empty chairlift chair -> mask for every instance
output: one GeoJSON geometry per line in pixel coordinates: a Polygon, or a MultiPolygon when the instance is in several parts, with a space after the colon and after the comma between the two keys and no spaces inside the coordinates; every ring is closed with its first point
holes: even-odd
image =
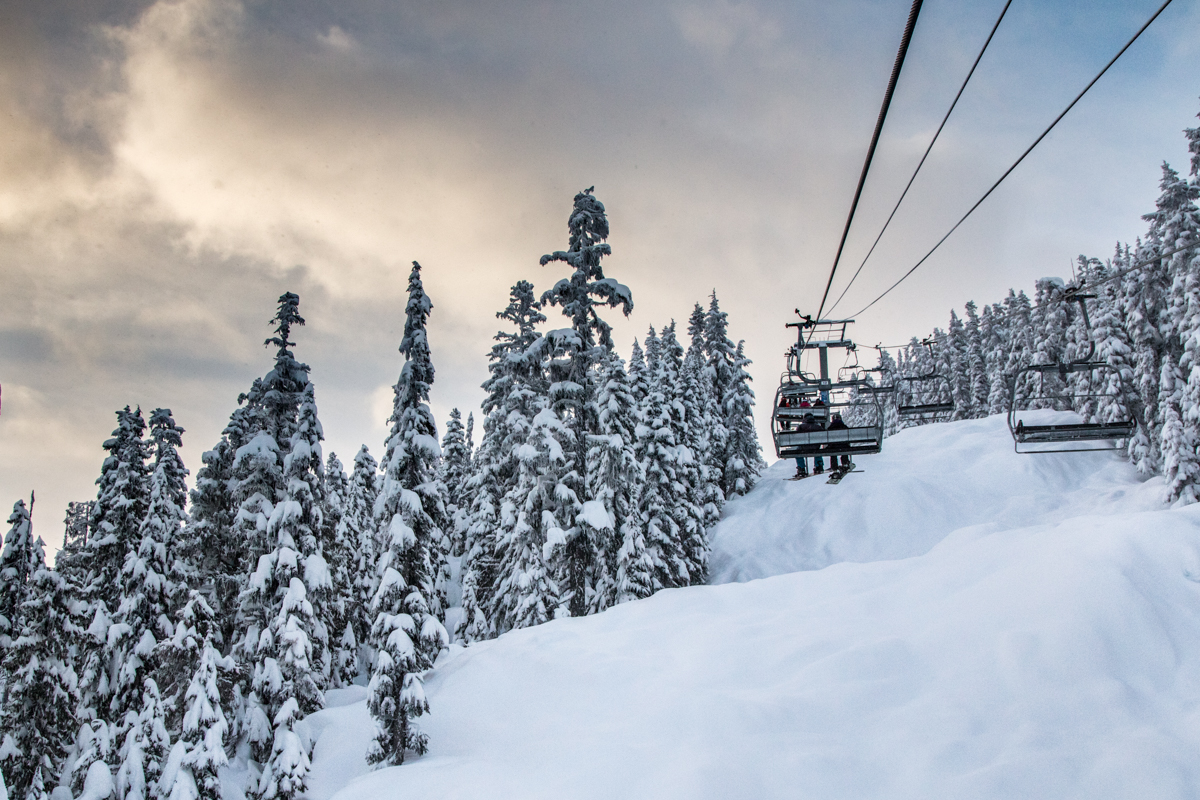
{"type": "MultiPolygon", "coordinates": [[[[1016,373],[1010,386],[1008,422],[1016,453],[1057,453],[1120,449],[1136,432],[1137,424],[1129,402],[1130,392],[1119,370],[1103,361],[1094,360],[1095,342],[1090,340],[1086,356],[1074,361],[1027,366],[1016,373]],[[1061,408],[1093,414],[1095,409],[1101,407],[1123,409],[1116,419],[1075,422],[1032,423],[1027,421],[1032,407],[1061,408]],[[1027,387],[1030,392],[1019,410],[1016,402],[1018,387],[1027,387]]],[[[1091,335],[1085,300],[1095,297],[1067,289],[1064,302],[1079,302],[1089,339],[1091,335]]]]}
{"type": "Polygon", "coordinates": [[[955,407],[951,399],[951,388],[948,380],[936,373],[926,375],[897,378],[901,385],[897,390],[897,413],[900,421],[937,422],[949,420],[953,415],[955,407]]]}

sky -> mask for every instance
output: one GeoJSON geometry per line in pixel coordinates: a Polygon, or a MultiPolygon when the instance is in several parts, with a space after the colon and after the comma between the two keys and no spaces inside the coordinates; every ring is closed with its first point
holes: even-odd
{"type": "MultiPolygon", "coordinates": [[[[674,317],[683,329],[693,304],[715,291],[752,364],[759,430],[770,461],[769,408],[791,335],[784,324],[819,304],[910,5],[904,0],[490,2],[349,0],[17,0],[0,6],[0,500],[7,504],[36,490],[35,529],[54,551],[67,501],[91,499],[117,409],[169,407],[185,432],[183,456],[194,476],[245,389],[272,364],[263,345],[279,294],[296,291],[307,325],[294,333],[298,358],[311,365],[328,450],[349,461],[363,442],[378,456],[386,436],[410,263],[419,260],[433,307],[429,334],[437,375],[430,402],[442,427],[452,407],[477,411],[491,342],[511,284],[528,278],[541,292],[565,275],[562,264],[538,265],[540,255],[565,248],[572,195],[594,184],[612,225],[606,274],[631,288],[636,308],[627,320],[609,311],[620,351],[674,317]]],[[[1165,160],[1187,171],[1184,127],[1194,126],[1200,105],[1200,4],[1177,0],[1043,143],[917,273],[851,327],[855,340],[867,346],[924,335],[968,301],[991,302],[1046,275],[1067,275],[1077,254],[1102,257],[1144,232],[1165,160]]],[[[1157,8],[1160,0],[1015,1],[918,180],[839,314],[863,307],[927,251],[1157,8]]],[[[834,288],[835,296],[862,260],[1002,7],[1004,0],[926,0],[834,288]]]]}

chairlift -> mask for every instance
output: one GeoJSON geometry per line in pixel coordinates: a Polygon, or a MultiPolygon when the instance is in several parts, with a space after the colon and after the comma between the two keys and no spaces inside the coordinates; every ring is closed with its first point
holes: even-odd
{"type": "MultiPolygon", "coordinates": [[[[914,376],[898,377],[897,381],[903,384],[905,391],[898,390],[897,414],[901,421],[914,421],[922,423],[940,422],[950,419],[955,409],[952,397],[952,388],[949,381],[935,371],[930,373],[914,376]],[[935,386],[937,390],[934,396],[942,399],[929,401],[928,399],[935,386]],[[918,398],[924,398],[926,402],[921,402],[918,398]]],[[[920,342],[928,348],[931,358],[933,357],[933,339],[926,339],[920,342]]]]}
{"type": "Polygon", "coordinates": [[[806,317],[803,322],[787,325],[798,328],[798,341],[788,352],[788,371],[782,374],[772,417],[772,430],[777,458],[792,458],[868,454],[881,452],[884,417],[878,394],[862,389],[871,385],[857,367],[840,369],[836,380],[831,378],[828,366],[828,349],[839,346],[853,352],[854,343],[845,337],[846,326],[854,320],[814,320],[806,317]],[[820,376],[813,375],[800,369],[803,351],[817,349],[820,357],[820,376]],[[811,414],[823,430],[798,431],[806,414],[811,414]],[[834,414],[841,414],[848,427],[831,431],[826,429],[834,414]],[[846,369],[853,370],[849,377],[845,373],[846,369]]]}
{"type": "Polygon", "coordinates": [[[1085,301],[1096,296],[1082,294],[1076,289],[1067,289],[1064,298],[1065,302],[1079,302],[1089,340],[1088,353],[1074,361],[1024,367],[1017,372],[1010,385],[1008,425],[1013,437],[1015,452],[1025,454],[1119,450],[1134,435],[1138,423],[1130,411],[1125,418],[1113,421],[1051,424],[1030,424],[1021,416],[1031,410],[1028,406],[1035,405],[1053,408],[1060,404],[1076,411],[1090,402],[1126,398],[1131,394],[1119,370],[1103,361],[1094,360],[1095,351],[1085,301]],[[1026,399],[1025,409],[1016,409],[1016,391],[1030,374],[1037,374],[1035,393],[1026,399]],[[1088,390],[1072,392],[1068,377],[1075,374],[1086,374],[1088,390]],[[1047,386],[1046,375],[1058,376],[1062,390],[1047,386]],[[1107,443],[1107,446],[1072,446],[1083,443],[1107,443]],[[1120,388],[1109,390],[1092,390],[1097,386],[1115,386],[1120,388]]]}

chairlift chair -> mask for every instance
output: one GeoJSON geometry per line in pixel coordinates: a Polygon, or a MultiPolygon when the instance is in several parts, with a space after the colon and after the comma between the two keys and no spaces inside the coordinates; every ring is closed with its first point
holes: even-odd
{"type": "MultiPolygon", "coordinates": [[[[951,387],[949,381],[937,373],[931,373],[927,375],[900,377],[896,380],[907,384],[907,392],[903,394],[909,402],[898,402],[897,413],[901,421],[915,420],[922,422],[936,422],[948,420],[953,414],[955,406],[951,399],[928,402],[917,402],[919,387],[940,383],[942,390],[937,394],[942,397],[951,397],[951,387]]],[[[902,394],[898,391],[898,398],[902,394]]]]}
{"type": "Polygon", "coordinates": [[[781,378],[772,418],[772,430],[777,458],[794,458],[853,455],[879,453],[882,448],[884,414],[879,399],[881,393],[875,393],[866,379],[856,367],[842,368],[835,379],[830,378],[827,357],[829,348],[845,348],[853,352],[854,345],[846,336],[846,328],[853,320],[819,321],[807,319],[788,326],[799,328],[798,342],[788,352],[788,370],[781,378]],[[865,414],[867,422],[837,430],[797,431],[805,415],[810,413],[826,428],[834,413],[840,413],[850,422],[865,414]],[[819,350],[821,370],[820,377],[802,371],[801,360],[804,350],[819,350]],[[807,407],[799,407],[807,400],[807,407]]]}
{"type": "Polygon", "coordinates": [[[1059,404],[1077,410],[1089,402],[1128,398],[1131,394],[1119,370],[1105,362],[1093,360],[1095,352],[1085,301],[1096,297],[1068,289],[1064,301],[1079,302],[1089,340],[1089,350],[1080,360],[1028,366],[1019,370],[1013,378],[1010,386],[1008,426],[1013,437],[1015,452],[1025,454],[1120,450],[1137,430],[1136,418],[1128,411],[1124,418],[1115,421],[1047,424],[1028,424],[1022,417],[1030,405],[1052,406],[1059,404]],[[1035,393],[1026,399],[1026,409],[1016,408],[1016,392],[1029,374],[1037,374],[1035,393]],[[1073,374],[1087,374],[1089,387],[1115,386],[1120,388],[1106,390],[1070,391],[1068,377],[1073,374]],[[1058,392],[1046,387],[1046,375],[1058,375],[1065,390],[1058,392]],[[1078,447],[1073,445],[1104,442],[1107,446],[1078,447]]]}

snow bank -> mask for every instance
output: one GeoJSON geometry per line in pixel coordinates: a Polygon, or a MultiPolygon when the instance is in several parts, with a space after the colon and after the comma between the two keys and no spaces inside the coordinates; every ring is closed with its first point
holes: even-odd
{"type": "Polygon", "coordinates": [[[1024,455],[1015,454],[1003,414],[984,419],[906,429],[885,440],[883,453],[858,457],[856,467],[864,472],[849,474],[836,486],[817,476],[793,482],[794,461],[775,462],[749,496],[732,500],[712,534],[711,583],[735,582],[823,567],[843,561],[864,562],[920,556],[957,528],[986,523],[998,531],[1104,511],[1161,509],[1162,480],[1143,481],[1133,468],[1108,452],[1024,455]]]}
{"type": "Polygon", "coordinates": [[[429,674],[425,687],[434,712],[420,722],[430,737],[430,753],[402,766],[368,773],[363,757],[372,727],[363,702],[331,707],[310,718],[320,730],[309,797],[365,800],[399,798],[855,798],[1196,798],[1200,791],[1200,506],[1170,511],[1157,506],[1157,487],[1140,483],[1124,466],[1105,455],[1016,457],[1000,419],[907,431],[838,487],[815,482],[784,483],[778,467],[750,496],[733,504],[720,530],[726,574],[742,580],[799,563],[811,569],[748,582],[670,591],[587,618],[558,620],[456,651],[429,674]],[[733,532],[757,540],[734,547],[733,532]]]}

